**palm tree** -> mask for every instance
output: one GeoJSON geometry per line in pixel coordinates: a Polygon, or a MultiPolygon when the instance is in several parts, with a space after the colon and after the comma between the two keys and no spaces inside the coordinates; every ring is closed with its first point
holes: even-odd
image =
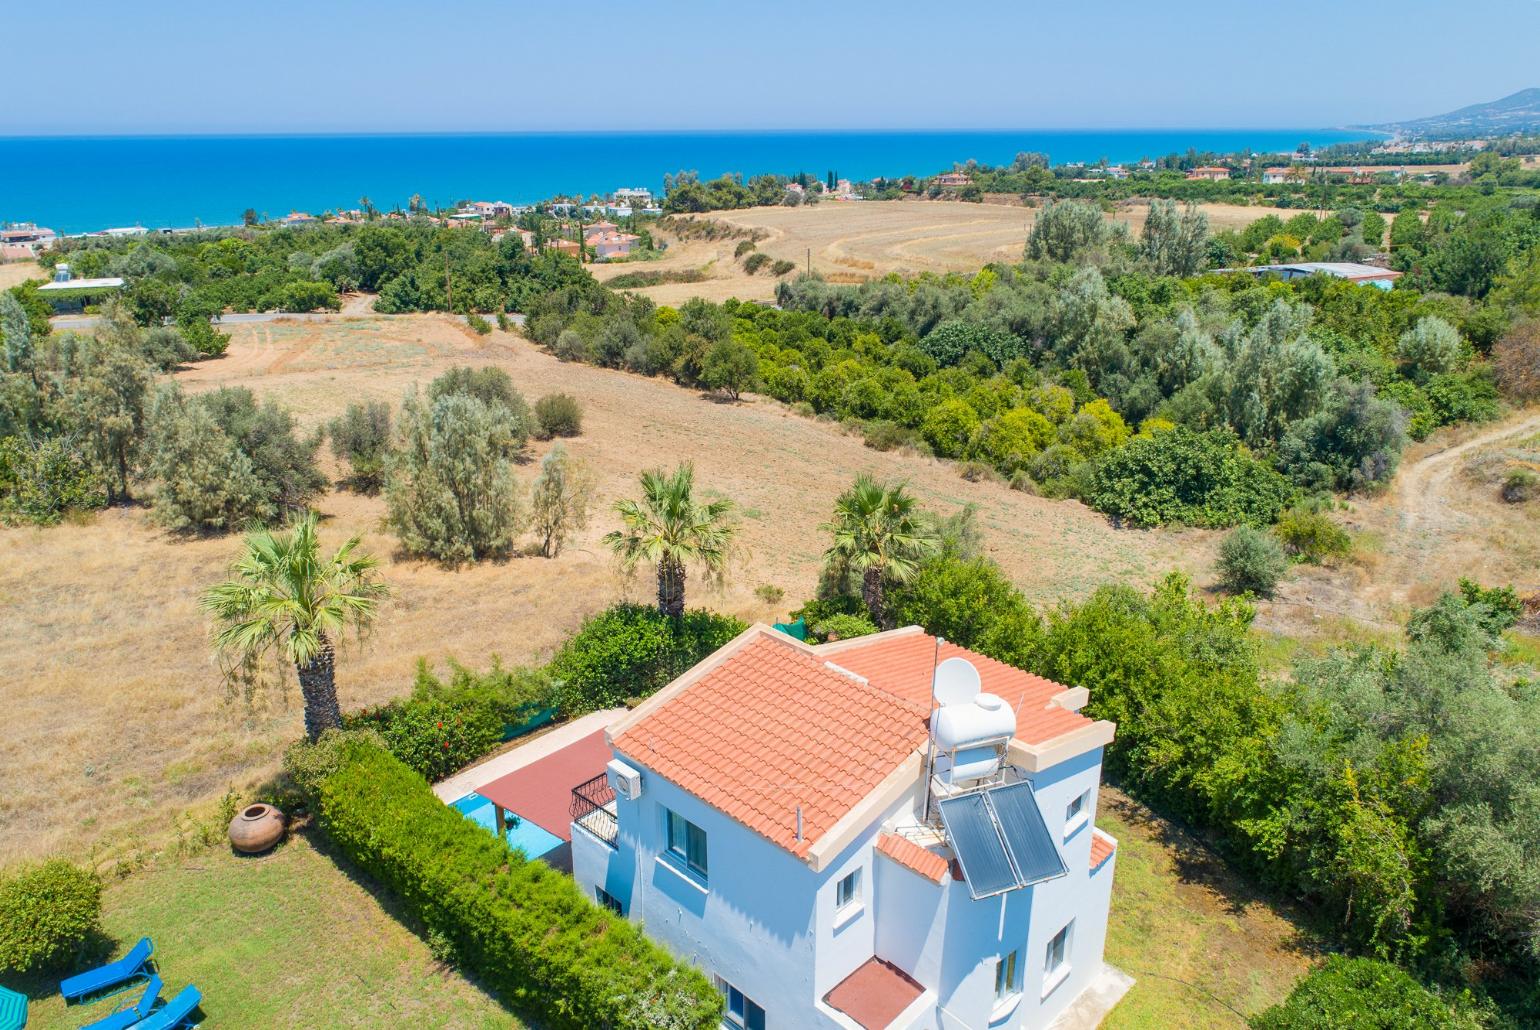
{"type": "Polygon", "coordinates": [[[624,528],[609,533],[603,539],[629,571],[642,562],[656,563],[658,609],[667,616],[682,616],[685,605],[684,587],[686,563],[695,563],[703,569],[708,579],[720,579],[724,574],[737,524],[732,517],[734,502],[724,499],[701,504],[693,500],[693,465],[681,464],[671,475],[655,469],[641,474],[643,497],[640,501],[625,499],[615,504],[624,528]]]}
{"type": "Polygon", "coordinates": [[[938,536],[930,521],[926,519],[904,483],[880,484],[864,473],[836,501],[834,519],[821,528],[832,533],[835,541],[825,553],[826,564],[838,573],[861,572],[863,600],[874,623],[887,627],[884,593],[886,582],[903,583],[912,577],[923,560],[939,550],[938,536]]]}
{"type": "Polygon", "coordinates": [[[215,646],[231,666],[249,667],[273,651],[296,667],[303,697],[306,732],[311,740],[342,724],[334,677],[334,640],[350,628],[361,634],[372,622],[386,589],[375,574],[377,560],[356,552],[360,537],[353,536],[328,559],[319,554],[315,513],[307,513],[291,533],[254,532],[246,537],[243,553],[231,567],[232,578],[205,593],[201,606],[217,620],[215,646]]]}

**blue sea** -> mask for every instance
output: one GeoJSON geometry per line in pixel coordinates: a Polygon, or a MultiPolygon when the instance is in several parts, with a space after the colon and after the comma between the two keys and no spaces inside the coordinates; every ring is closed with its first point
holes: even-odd
{"type": "Polygon", "coordinates": [[[830,171],[852,180],[936,173],[968,159],[994,165],[1007,163],[1020,151],[1046,152],[1053,162],[1131,161],[1185,151],[1290,151],[1306,140],[1316,147],[1365,137],[1365,133],[1317,129],[1068,130],[429,134],[397,135],[0,137],[0,222],[31,221],[67,234],[135,224],[150,228],[237,223],[248,206],[277,219],[289,212],[354,208],[364,196],[386,211],[419,194],[433,206],[471,199],[530,202],[561,194],[604,194],[620,187],[646,187],[660,192],[664,174],[691,169],[707,179],[726,172],[795,174],[800,171],[822,178],[830,171]]]}

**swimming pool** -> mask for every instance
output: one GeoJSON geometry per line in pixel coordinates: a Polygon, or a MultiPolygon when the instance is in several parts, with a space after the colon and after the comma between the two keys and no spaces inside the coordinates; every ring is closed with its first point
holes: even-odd
{"type": "MultiPolygon", "coordinates": [[[[542,856],[564,843],[562,839],[527,819],[509,813],[505,830],[505,838],[510,846],[520,850],[529,858],[534,859],[542,856]]],[[[477,793],[471,793],[453,802],[451,806],[467,818],[495,834],[495,816],[493,803],[477,793]]]]}

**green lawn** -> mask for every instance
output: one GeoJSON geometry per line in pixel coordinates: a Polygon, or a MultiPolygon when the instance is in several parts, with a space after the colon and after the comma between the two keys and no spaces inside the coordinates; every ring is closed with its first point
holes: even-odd
{"type": "MultiPolygon", "coordinates": [[[[168,998],[189,981],[200,987],[208,1027],[506,1027],[520,1025],[495,999],[433,960],[423,942],[402,925],[370,893],[344,873],[302,835],[266,857],[238,858],[222,847],[166,868],[139,873],[109,887],[104,900],[104,928],[124,948],[145,933],[153,938],[168,998]]],[[[43,997],[34,985],[9,984],[34,995],[28,1030],[70,1027],[95,1019],[133,995],[67,1010],[55,992],[43,997]]]]}
{"type": "Polygon", "coordinates": [[[1241,1013],[1249,1016],[1283,999],[1315,960],[1315,942],[1296,915],[1257,893],[1218,859],[1186,834],[1111,788],[1103,786],[1096,823],[1119,840],[1105,960],[1134,977],[1136,983],[1103,1024],[1104,1030],[1155,1030],[1159,1028],[1234,1028],[1246,1025],[1241,1013]]]}

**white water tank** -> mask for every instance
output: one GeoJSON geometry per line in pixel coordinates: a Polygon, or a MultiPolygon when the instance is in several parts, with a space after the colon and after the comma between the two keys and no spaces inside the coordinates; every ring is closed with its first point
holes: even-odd
{"type": "Polygon", "coordinates": [[[946,705],[938,709],[933,716],[933,728],[937,749],[944,751],[955,751],[985,742],[1013,736],[1016,728],[1015,714],[1003,699],[991,694],[980,693],[967,703],[946,705]]]}

